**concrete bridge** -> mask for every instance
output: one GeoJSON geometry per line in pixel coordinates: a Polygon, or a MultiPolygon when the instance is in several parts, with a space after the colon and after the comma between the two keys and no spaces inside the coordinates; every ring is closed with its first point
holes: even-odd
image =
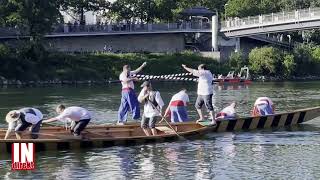
{"type": "MultiPolygon", "coordinates": [[[[133,24],[120,24],[80,25],[70,24],[60,25],[56,26],[52,33],[45,35],[48,39],[50,46],[66,51],[81,51],[104,50],[104,46],[110,43],[114,51],[133,52],[145,51],[164,52],[174,52],[183,50],[185,47],[183,40],[186,33],[207,34],[211,35],[211,41],[210,45],[213,51],[218,51],[221,44],[228,44],[228,42],[220,42],[224,40],[219,34],[223,33],[225,37],[235,38],[234,44],[236,50],[240,49],[240,37],[249,37],[256,40],[279,45],[279,46],[290,47],[292,44],[276,40],[272,37],[266,36],[262,34],[316,28],[320,27],[320,8],[311,8],[292,11],[267,14],[243,18],[234,18],[218,23],[218,16],[213,16],[211,20],[207,19],[199,21],[182,21],[174,23],[133,24]]],[[[19,38],[28,38],[20,33],[25,31],[12,28],[0,28],[0,40],[7,41],[13,40],[19,38]]]]}
{"type": "Polygon", "coordinates": [[[262,15],[243,18],[233,18],[228,20],[221,23],[221,30],[226,36],[231,37],[240,37],[253,35],[257,34],[261,34],[272,33],[293,31],[298,30],[318,28],[320,27],[320,8],[311,8],[307,9],[303,9],[292,11],[267,14],[262,15]]]}
{"type": "MultiPolygon", "coordinates": [[[[239,37],[270,33],[293,31],[297,30],[319,28],[320,26],[320,8],[309,8],[307,9],[301,9],[293,11],[274,13],[255,16],[251,16],[243,18],[231,18],[225,21],[220,22],[218,30],[223,33],[228,37],[239,37]]],[[[129,24],[112,24],[88,25],[80,26],[82,25],[65,24],[56,26],[52,33],[48,34],[47,37],[79,36],[102,35],[144,34],[167,33],[211,33],[218,22],[212,17],[212,21],[205,22],[199,21],[197,22],[183,21],[175,23],[129,24]]],[[[12,28],[10,29],[0,29],[0,38],[14,38],[19,34],[17,29],[12,28]]]]}

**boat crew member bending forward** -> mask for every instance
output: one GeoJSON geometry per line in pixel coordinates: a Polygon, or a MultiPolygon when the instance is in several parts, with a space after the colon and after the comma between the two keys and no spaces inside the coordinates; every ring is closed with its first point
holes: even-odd
{"type": "Polygon", "coordinates": [[[218,113],[217,112],[216,119],[217,120],[221,120],[226,119],[224,120],[233,119],[237,118],[236,109],[235,110],[236,106],[236,102],[232,102],[231,104],[223,109],[218,113]]]}
{"type": "Polygon", "coordinates": [[[37,139],[41,124],[42,123],[43,115],[38,109],[34,108],[21,108],[23,109],[10,111],[6,116],[6,120],[8,124],[8,129],[7,131],[4,139],[7,139],[12,131],[14,130],[16,135],[16,139],[21,139],[21,133],[30,126],[31,126],[31,138],[33,139],[37,139]]]}
{"type": "Polygon", "coordinates": [[[169,107],[165,113],[165,117],[168,113],[171,118],[171,122],[184,122],[189,120],[188,118],[187,109],[188,108],[186,108],[189,101],[189,97],[187,93],[185,92],[187,91],[184,87],[180,92],[176,93],[171,99],[169,105],[169,107]]]}
{"type": "Polygon", "coordinates": [[[213,82],[213,77],[212,73],[208,70],[207,71],[206,66],[205,64],[201,64],[198,66],[198,70],[190,68],[189,69],[186,65],[182,64],[182,67],[187,71],[193,74],[194,76],[199,77],[198,83],[197,94],[197,99],[195,105],[196,108],[200,118],[197,122],[205,120],[201,109],[204,104],[209,112],[210,116],[210,117],[212,121],[212,124],[216,124],[216,122],[214,116],[214,109],[212,103],[213,89],[212,80],[213,82]]]}
{"type": "Polygon", "coordinates": [[[132,76],[138,73],[146,66],[146,62],[144,62],[140,67],[133,71],[131,71],[131,69],[129,65],[125,65],[123,66],[123,70],[119,77],[120,80],[122,85],[121,102],[118,112],[118,124],[119,124],[123,125],[127,120],[127,116],[129,111],[132,112],[132,118],[136,120],[140,118],[140,109],[138,100],[134,91],[134,82],[132,81],[138,81],[138,78],[132,76]]]}
{"type": "Polygon", "coordinates": [[[274,114],[275,108],[275,107],[271,99],[267,97],[259,97],[255,102],[254,107],[252,111],[252,116],[261,116],[270,115],[274,114]]]}
{"type": "Polygon", "coordinates": [[[56,121],[60,121],[66,123],[69,119],[72,123],[70,124],[72,124],[70,129],[74,136],[80,136],[81,132],[83,131],[90,121],[91,119],[91,115],[89,111],[84,108],[75,106],[69,107],[67,108],[63,105],[58,105],[56,109],[56,111],[59,115],[56,117],[46,120],[43,121],[43,123],[48,123],[56,121]]]}
{"type": "Polygon", "coordinates": [[[138,97],[138,99],[140,103],[144,103],[144,112],[142,117],[141,126],[141,127],[146,135],[149,136],[151,135],[149,129],[151,129],[152,136],[153,135],[157,135],[157,130],[156,132],[155,126],[156,122],[160,120],[161,118],[162,107],[164,106],[164,103],[159,92],[154,90],[153,89],[150,82],[146,81],[140,86],[143,87],[138,97]]]}

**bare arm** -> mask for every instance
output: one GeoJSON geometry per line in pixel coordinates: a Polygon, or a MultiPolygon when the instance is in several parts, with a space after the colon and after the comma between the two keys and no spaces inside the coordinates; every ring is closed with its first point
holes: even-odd
{"type": "Polygon", "coordinates": [[[146,98],[148,98],[149,94],[148,92],[147,94],[145,88],[141,93],[143,94],[140,95],[139,93],[138,100],[140,103],[143,103],[146,98]]]}
{"type": "Polygon", "coordinates": [[[191,73],[194,73],[192,72],[196,69],[189,68],[185,65],[183,64],[182,63],[182,67],[187,71],[191,73]]]}
{"type": "Polygon", "coordinates": [[[145,61],[142,65],[135,70],[133,70],[133,73],[136,74],[142,71],[142,70],[147,64],[145,61]]]}
{"type": "Polygon", "coordinates": [[[43,119],[42,123],[48,123],[53,122],[59,120],[56,118],[50,118],[52,119],[44,120],[43,119]]]}

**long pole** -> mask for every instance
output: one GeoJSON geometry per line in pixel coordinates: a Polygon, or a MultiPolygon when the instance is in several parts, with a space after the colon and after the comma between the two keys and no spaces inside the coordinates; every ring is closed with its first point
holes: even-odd
{"type": "MultiPolygon", "coordinates": [[[[184,138],[182,136],[178,134],[178,133],[171,125],[166,119],[166,117],[161,115],[161,111],[156,107],[155,106],[149,99],[147,99],[148,101],[154,109],[155,109],[160,113],[160,117],[162,117],[161,121],[159,122],[161,122],[163,119],[166,123],[174,132],[179,138],[184,138]]],[[[167,110],[169,107],[168,105],[168,107],[167,110]]]]}

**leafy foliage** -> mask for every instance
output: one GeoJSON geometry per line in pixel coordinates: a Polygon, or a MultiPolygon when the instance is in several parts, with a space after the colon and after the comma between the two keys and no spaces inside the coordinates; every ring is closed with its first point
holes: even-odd
{"type": "Polygon", "coordinates": [[[290,54],[286,54],[283,58],[283,62],[284,74],[286,77],[289,77],[293,75],[296,67],[296,64],[294,59],[294,55],[290,54]]]}
{"type": "Polygon", "coordinates": [[[20,28],[20,33],[31,36],[33,40],[37,40],[46,33],[51,31],[54,24],[59,20],[60,16],[59,8],[60,6],[59,1],[53,0],[45,0],[47,1],[39,0],[22,0],[24,1],[18,0],[4,0],[0,6],[5,15],[2,18],[2,22],[10,26],[16,26],[20,28]]]}
{"type": "Polygon", "coordinates": [[[273,47],[265,47],[261,48],[256,48],[251,51],[249,55],[249,63],[252,71],[258,74],[270,75],[274,76],[277,75],[282,74],[281,70],[282,70],[281,66],[282,56],[281,52],[277,49],[273,47]]]}
{"type": "Polygon", "coordinates": [[[244,66],[248,64],[247,60],[244,57],[242,51],[238,51],[240,52],[234,52],[230,55],[229,60],[229,65],[233,70],[238,71],[244,66]]]}

